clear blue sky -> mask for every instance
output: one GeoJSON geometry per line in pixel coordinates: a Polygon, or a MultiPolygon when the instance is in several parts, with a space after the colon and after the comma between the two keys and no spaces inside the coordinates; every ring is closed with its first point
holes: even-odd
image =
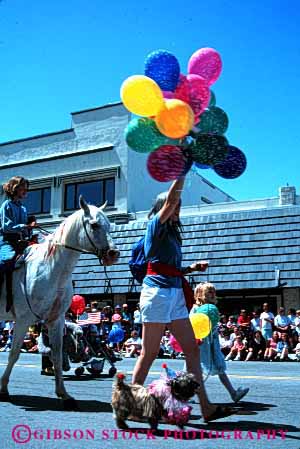
{"type": "Polygon", "coordinates": [[[249,0],[169,1],[117,0],[113,1],[95,0],[82,1],[0,0],[0,142],[56,131],[70,127],[70,112],[99,106],[106,103],[119,101],[119,89],[122,82],[129,75],[143,73],[144,59],[150,51],[160,48],[173,52],[180,61],[182,73],[186,73],[188,59],[196,49],[206,46],[215,47],[222,56],[224,67],[220,78],[213,87],[217,97],[217,104],[228,113],[230,124],[227,136],[231,143],[244,151],[248,160],[247,172],[236,180],[224,180],[209,170],[203,171],[203,175],[237,199],[259,198],[276,196],[279,185],[295,185],[300,194],[300,114],[300,72],[300,13],[299,0],[249,0]]]}

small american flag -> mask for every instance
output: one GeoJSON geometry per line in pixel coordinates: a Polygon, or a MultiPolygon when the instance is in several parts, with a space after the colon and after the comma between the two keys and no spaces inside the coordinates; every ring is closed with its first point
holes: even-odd
{"type": "Polygon", "coordinates": [[[99,324],[101,321],[101,312],[91,312],[89,313],[85,312],[79,316],[77,320],[77,324],[82,325],[95,324],[99,324]]]}

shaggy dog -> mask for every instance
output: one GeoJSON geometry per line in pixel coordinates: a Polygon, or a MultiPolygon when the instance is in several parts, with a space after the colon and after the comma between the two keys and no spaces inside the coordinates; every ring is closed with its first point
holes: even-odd
{"type": "MultiPolygon", "coordinates": [[[[117,426],[121,429],[129,429],[126,420],[129,415],[136,417],[140,419],[146,418],[152,429],[156,430],[158,426],[159,420],[168,415],[167,411],[164,407],[167,398],[162,393],[160,397],[151,393],[143,386],[136,384],[124,384],[124,374],[118,373],[112,396],[112,407],[114,411],[117,426]]],[[[185,402],[194,396],[199,385],[193,374],[181,373],[174,378],[167,381],[167,385],[170,389],[174,401],[180,401],[185,402]]],[[[178,427],[183,427],[182,423],[178,422],[178,427]]]]}

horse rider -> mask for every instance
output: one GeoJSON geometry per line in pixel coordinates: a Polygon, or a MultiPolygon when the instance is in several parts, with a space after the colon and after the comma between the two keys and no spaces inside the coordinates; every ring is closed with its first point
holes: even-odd
{"type": "Polygon", "coordinates": [[[32,230],[36,225],[35,216],[28,219],[27,208],[20,202],[26,198],[29,186],[29,180],[19,176],[13,176],[8,182],[3,185],[3,190],[7,197],[0,207],[0,289],[3,283],[5,273],[6,274],[7,292],[7,296],[6,313],[12,308],[12,273],[15,265],[15,261],[18,256],[22,254],[28,244],[32,234],[32,230]]]}

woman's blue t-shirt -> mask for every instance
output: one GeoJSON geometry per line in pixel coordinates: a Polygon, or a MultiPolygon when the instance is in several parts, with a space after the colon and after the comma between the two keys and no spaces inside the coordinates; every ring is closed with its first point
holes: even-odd
{"type": "MultiPolygon", "coordinates": [[[[181,251],[181,245],[174,231],[168,226],[167,222],[163,224],[160,221],[159,212],[148,222],[145,237],[144,249],[146,260],[153,263],[158,262],[174,266],[179,270],[181,269],[182,254],[181,251]]],[[[149,286],[154,287],[168,288],[173,287],[178,288],[182,288],[182,281],[181,277],[178,277],[159,275],[147,276],[144,279],[144,283],[149,286]]]]}

